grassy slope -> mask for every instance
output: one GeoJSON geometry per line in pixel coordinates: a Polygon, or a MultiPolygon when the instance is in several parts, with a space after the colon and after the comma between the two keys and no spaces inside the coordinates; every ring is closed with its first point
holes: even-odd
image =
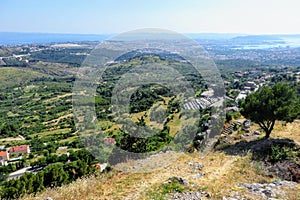
{"type": "MultiPolygon", "coordinates": [[[[22,119],[31,121],[31,123],[24,122],[23,127],[29,127],[33,125],[37,122],[46,125],[45,129],[30,134],[32,137],[38,135],[42,138],[55,136],[57,134],[67,133],[70,132],[70,128],[59,127],[63,124],[68,124],[68,122],[62,122],[73,118],[73,116],[70,109],[66,109],[52,114],[47,114],[42,109],[51,110],[55,109],[55,105],[59,105],[66,102],[71,102],[72,98],[72,93],[64,91],[60,91],[64,89],[64,88],[54,92],[51,88],[56,87],[65,87],[66,81],[62,80],[54,82],[50,80],[42,81],[29,82],[33,80],[44,77],[51,78],[55,77],[48,71],[54,69],[58,72],[62,71],[57,78],[63,78],[71,76],[73,68],[69,68],[67,69],[65,64],[38,62],[30,66],[22,68],[20,67],[0,67],[0,90],[3,90],[2,96],[9,95],[8,100],[4,100],[0,103],[10,103],[9,101],[14,98],[16,102],[23,101],[22,103],[16,103],[17,105],[13,103],[7,106],[3,106],[1,111],[8,116],[5,119],[14,119],[14,117],[22,117],[22,119]],[[18,95],[11,96],[14,90],[18,95]],[[42,114],[47,117],[45,119],[41,119],[42,114]],[[54,126],[55,130],[48,130],[54,126]],[[44,90],[41,93],[40,90],[44,90]]],[[[0,145],[20,145],[30,141],[28,140],[25,141],[18,138],[5,138],[0,140],[0,145]]],[[[59,141],[61,142],[70,142],[76,139],[77,135],[72,137],[59,141]]]]}
{"type": "MultiPolygon", "coordinates": [[[[235,192],[239,192],[241,196],[246,196],[250,199],[259,199],[259,197],[251,194],[242,189],[235,187],[239,183],[247,183],[258,182],[262,183],[274,180],[266,176],[258,167],[251,165],[250,154],[243,156],[234,156],[225,154],[224,152],[216,151],[206,155],[177,153],[160,154],[150,160],[148,168],[153,170],[145,172],[137,171],[121,172],[114,170],[106,174],[102,174],[96,177],[89,177],[78,180],[69,185],[54,189],[49,189],[35,197],[29,196],[21,199],[43,199],[49,196],[56,200],[65,200],[70,199],[74,200],[101,199],[118,199],[122,200],[127,199],[159,199],[162,197],[160,194],[162,183],[172,176],[178,176],[186,179],[191,183],[199,185],[188,189],[194,190],[201,189],[212,195],[212,199],[220,199],[224,196],[232,196],[235,192]],[[195,174],[187,164],[190,161],[202,163],[204,166],[203,171],[207,174],[203,177],[196,180],[191,177],[195,174]],[[155,165],[157,170],[154,170],[155,165]]],[[[299,143],[299,128],[300,122],[299,120],[291,124],[284,126],[280,123],[277,124],[272,135],[275,138],[289,138],[299,143]]],[[[285,189],[287,195],[284,199],[295,200],[300,198],[300,187],[285,189]]],[[[123,164],[123,167],[129,168],[137,164],[133,160],[123,164]]],[[[256,129],[255,125],[251,128],[256,129]]]]}
{"type": "Polygon", "coordinates": [[[23,83],[33,79],[36,78],[44,76],[44,74],[38,72],[27,68],[26,69],[24,68],[6,67],[1,67],[0,70],[0,88],[9,87],[14,86],[19,84],[23,84],[23,83]]]}

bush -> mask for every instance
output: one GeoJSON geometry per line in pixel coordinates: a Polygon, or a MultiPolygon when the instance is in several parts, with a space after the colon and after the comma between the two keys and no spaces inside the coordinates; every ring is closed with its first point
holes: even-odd
{"type": "Polygon", "coordinates": [[[284,146],[282,148],[278,145],[274,145],[272,146],[271,147],[271,152],[269,158],[270,162],[274,163],[277,162],[288,159],[289,160],[295,160],[297,156],[297,152],[292,149],[292,148],[284,146]]]}

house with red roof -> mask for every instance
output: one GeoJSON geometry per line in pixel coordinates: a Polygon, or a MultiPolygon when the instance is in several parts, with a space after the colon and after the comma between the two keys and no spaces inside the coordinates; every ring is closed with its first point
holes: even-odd
{"type": "Polygon", "coordinates": [[[0,160],[9,160],[9,155],[7,151],[1,151],[0,154],[0,160]]]}
{"type": "Polygon", "coordinates": [[[6,151],[0,151],[0,166],[7,165],[7,160],[9,160],[9,153],[6,151]]]}
{"type": "Polygon", "coordinates": [[[108,145],[112,144],[116,144],[116,142],[114,138],[104,138],[104,143],[108,145]]]}
{"type": "Polygon", "coordinates": [[[30,149],[29,145],[22,145],[20,146],[14,146],[9,149],[9,153],[13,154],[17,154],[30,153],[30,149]]]}

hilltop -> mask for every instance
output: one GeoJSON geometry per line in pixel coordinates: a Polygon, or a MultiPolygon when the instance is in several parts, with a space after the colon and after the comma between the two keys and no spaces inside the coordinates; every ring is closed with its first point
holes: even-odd
{"type": "MultiPolygon", "coordinates": [[[[118,168],[122,167],[123,171],[119,171],[113,168],[108,172],[80,179],[68,185],[63,186],[59,188],[49,189],[35,197],[29,196],[22,198],[27,200],[36,199],[43,199],[50,197],[56,200],[79,199],[173,199],[225,199],[231,197],[234,199],[269,199],[267,198],[295,200],[300,198],[299,173],[299,149],[300,135],[296,134],[299,128],[300,121],[298,120],[290,124],[285,125],[278,122],[269,140],[264,140],[261,135],[257,132],[258,126],[254,124],[250,127],[250,133],[246,133],[238,130],[228,135],[222,135],[219,139],[219,145],[207,154],[199,152],[195,152],[191,154],[175,152],[169,152],[159,153],[145,160],[131,161],[120,164],[118,168]],[[289,162],[290,158],[294,158],[291,162],[298,166],[293,169],[299,174],[295,180],[299,183],[280,181],[285,177],[280,177],[266,169],[270,159],[267,155],[269,145],[275,146],[280,144],[286,146],[285,148],[292,147],[289,150],[291,157],[280,158],[271,164],[280,167],[280,163],[289,162]],[[259,152],[265,152],[264,157],[258,157],[259,152]]],[[[274,156],[271,152],[270,156],[274,156]]]]}

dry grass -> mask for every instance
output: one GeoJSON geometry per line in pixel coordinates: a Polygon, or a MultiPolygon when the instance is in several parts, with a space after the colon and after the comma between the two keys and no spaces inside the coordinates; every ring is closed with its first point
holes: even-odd
{"type": "MultiPolygon", "coordinates": [[[[132,121],[136,122],[140,121],[138,120],[141,119],[141,117],[142,117],[148,112],[146,111],[142,111],[144,112],[134,113],[130,114],[132,121]]],[[[147,124],[148,121],[148,124],[150,120],[148,118],[150,117],[146,117],[145,120],[147,124]]]]}
{"type": "Polygon", "coordinates": [[[73,115],[71,112],[70,114],[66,114],[62,116],[61,116],[56,119],[50,120],[52,121],[43,122],[44,125],[53,126],[57,125],[60,121],[60,120],[65,119],[71,117],[73,117],[73,115]]]}
{"type": "Polygon", "coordinates": [[[271,137],[276,138],[286,138],[293,139],[295,142],[300,143],[300,120],[296,120],[292,123],[287,123],[279,122],[277,121],[273,131],[271,135],[271,137]]]}
{"type": "Polygon", "coordinates": [[[72,93],[65,93],[67,94],[59,95],[58,96],[48,99],[47,99],[42,102],[47,103],[52,102],[65,97],[72,96],[72,93]]]}
{"type": "Polygon", "coordinates": [[[32,134],[33,137],[38,136],[45,137],[51,135],[55,135],[67,133],[71,131],[71,128],[65,128],[63,129],[59,129],[46,131],[34,134],[32,134]]]}
{"type": "Polygon", "coordinates": [[[23,139],[22,138],[18,136],[19,137],[9,137],[0,139],[0,142],[16,141],[25,140],[23,139]]]}
{"type": "MultiPolygon", "coordinates": [[[[31,196],[27,196],[24,200],[43,199],[49,196],[56,200],[88,200],[95,199],[112,200],[155,199],[154,194],[158,194],[161,184],[173,176],[181,177],[187,180],[192,184],[198,185],[195,190],[201,189],[210,194],[213,199],[220,199],[224,196],[228,197],[239,193],[239,195],[252,200],[260,199],[260,196],[254,195],[243,189],[236,186],[239,183],[251,183],[255,182],[262,183],[266,183],[274,180],[264,175],[260,168],[252,163],[250,153],[245,156],[234,156],[226,154],[223,152],[211,152],[206,155],[202,155],[198,153],[190,154],[171,152],[158,154],[142,161],[129,161],[115,167],[123,171],[118,171],[114,170],[108,173],[81,179],[60,188],[53,189],[49,189],[35,197],[31,196]],[[192,170],[188,163],[189,161],[198,162],[204,165],[202,171],[206,173],[203,177],[197,179],[193,179],[193,175],[197,174],[197,171],[192,170]]],[[[276,125],[274,131],[271,136],[275,138],[289,138],[299,142],[299,126],[300,120],[282,127],[279,121],[276,125]]],[[[299,186],[295,188],[282,188],[285,192],[283,199],[293,200],[300,199],[299,186]]],[[[257,125],[253,125],[252,131],[258,129],[257,125]]]]}
{"type": "Polygon", "coordinates": [[[168,124],[170,128],[170,133],[169,133],[171,136],[175,136],[182,127],[181,126],[181,120],[179,119],[179,115],[180,115],[178,112],[177,114],[173,114],[173,119],[171,120],[170,121],[168,124]]]}
{"type": "Polygon", "coordinates": [[[300,187],[298,184],[298,186],[293,188],[290,187],[286,187],[285,190],[285,194],[286,192],[285,198],[288,200],[299,200],[300,198],[300,187]]]}
{"type": "MultiPolygon", "coordinates": [[[[190,155],[182,153],[167,153],[156,157],[151,161],[157,161],[150,167],[157,166],[159,163],[163,166],[144,173],[136,171],[124,172],[112,172],[96,177],[83,178],[75,182],[57,189],[49,189],[45,192],[35,197],[29,196],[24,199],[42,199],[49,196],[56,200],[71,200],[104,199],[149,199],[149,193],[160,185],[170,177],[175,176],[183,177],[192,183],[198,184],[202,188],[206,188],[206,192],[210,193],[215,200],[223,196],[230,195],[237,190],[234,186],[239,183],[244,182],[249,182],[270,181],[270,180],[256,173],[254,169],[249,163],[249,157],[238,157],[228,156],[223,153],[212,153],[201,159],[198,154],[190,155]],[[190,161],[199,162],[205,165],[203,170],[207,174],[202,178],[195,180],[191,178],[195,173],[186,162],[190,161]],[[166,159],[166,156],[171,159],[166,159]]],[[[133,166],[137,163],[132,161],[123,165],[133,166]]],[[[239,192],[243,192],[239,188],[239,192]]]]}

